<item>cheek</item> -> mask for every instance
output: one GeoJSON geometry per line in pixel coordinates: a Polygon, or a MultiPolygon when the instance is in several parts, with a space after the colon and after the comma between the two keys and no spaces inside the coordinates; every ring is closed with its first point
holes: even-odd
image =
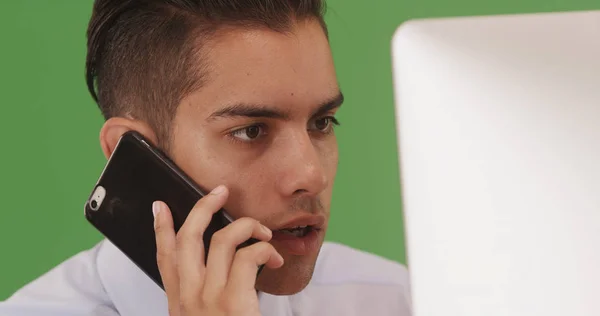
{"type": "Polygon", "coordinates": [[[176,164],[185,172],[204,190],[209,190],[221,184],[227,184],[228,175],[233,173],[231,165],[227,163],[226,159],[222,159],[223,154],[212,148],[217,148],[211,144],[210,137],[201,130],[188,127],[180,123],[181,128],[176,130],[173,135],[173,140],[170,155],[176,164]]]}
{"type": "Polygon", "coordinates": [[[260,174],[253,174],[252,168],[241,167],[232,155],[225,155],[219,150],[212,150],[209,152],[203,148],[211,148],[210,145],[198,143],[194,146],[187,146],[174,153],[174,157],[175,163],[181,167],[200,187],[207,191],[219,185],[226,185],[229,190],[229,197],[224,207],[232,216],[237,217],[244,215],[255,215],[253,203],[261,202],[257,200],[265,189],[262,183],[260,174]]]}
{"type": "Polygon", "coordinates": [[[224,207],[233,217],[248,216],[259,218],[264,217],[264,206],[273,205],[272,195],[273,169],[264,166],[269,166],[269,162],[262,159],[253,159],[240,154],[234,150],[231,146],[210,142],[198,147],[189,157],[196,157],[190,168],[193,172],[194,179],[203,185],[213,187],[223,184],[227,186],[230,192],[228,200],[224,207]],[[202,148],[211,148],[209,154],[202,148]]]}
{"type": "Polygon", "coordinates": [[[329,184],[330,188],[333,184],[333,181],[336,175],[339,160],[339,156],[337,142],[335,136],[328,141],[323,144],[319,150],[321,157],[322,165],[327,176],[329,180],[329,184]]]}

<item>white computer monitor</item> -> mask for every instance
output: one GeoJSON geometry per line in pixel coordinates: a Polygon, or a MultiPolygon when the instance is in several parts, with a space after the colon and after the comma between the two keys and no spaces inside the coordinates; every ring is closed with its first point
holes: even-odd
{"type": "Polygon", "coordinates": [[[416,20],[401,24],[393,39],[393,69],[400,171],[407,244],[407,255],[415,316],[600,316],[600,11],[574,12],[416,20]]]}

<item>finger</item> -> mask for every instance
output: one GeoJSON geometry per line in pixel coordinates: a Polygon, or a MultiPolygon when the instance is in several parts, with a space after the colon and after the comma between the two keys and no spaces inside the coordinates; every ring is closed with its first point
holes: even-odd
{"type": "Polygon", "coordinates": [[[240,218],[217,232],[212,236],[207,261],[205,281],[203,294],[205,297],[219,294],[225,287],[229,273],[236,251],[237,246],[251,238],[253,238],[264,241],[269,241],[272,236],[271,230],[261,224],[256,220],[249,218],[240,218]]]}
{"type": "Polygon", "coordinates": [[[242,297],[248,293],[255,291],[255,285],[257,274],[257,270],[260,265],[264,264],[268,267],[274,269],[281,267],[285,261],[272,245],[266,242],[259,242],[241,249],[236,252],[229,275],[229,277],[226,289],[228,297],[242,297]]]}
{"type": "Polygon", "coordinates": [[[213,216],[224,204],[228,195],[227,189],[223,186],[219,186],[210,193],[199,200],[190,212],[181,228],[177,234],[177,259],[180,282],[180,295],[182,302],[197,301],[203,286],[204,262],[204,250],[203,235],[213,216]]]}
{"type": "Polygon", "coordinates": [[[176,260],[176,235],[174,229],[172,215],[167,205],[159,201],[153,202],[152,210],[155,218],[154,222],[154,226],[157,249],[157,262],[162,281],[168,300],[168,304],[171,316],[179,316],[179,281],[176,260]]]}

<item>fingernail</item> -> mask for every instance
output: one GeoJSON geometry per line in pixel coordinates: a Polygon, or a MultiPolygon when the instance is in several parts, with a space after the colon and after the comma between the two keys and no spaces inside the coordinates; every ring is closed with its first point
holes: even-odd
{"type": "Polygon", "coordinates": [[[224,192],[225,190],[225,186],[221,185],[212,190],[210,194],[213,195],[218,195],[224,192]]]}
{"type": "Polygon", "coordinates": [[[159,202],[158,201],[154,201],[152,205],[152,210],[154,218],[154,228],[157,228],[158,216],[161,210],[161,206],[159,202]]]}
{"type": "Polygon", "coordinates": [[[154,201],[156,202],[153,202],[152,207],[153,216],[156,218],[158,214],[161,210],[160,203],[158,201],[154,201]]]}

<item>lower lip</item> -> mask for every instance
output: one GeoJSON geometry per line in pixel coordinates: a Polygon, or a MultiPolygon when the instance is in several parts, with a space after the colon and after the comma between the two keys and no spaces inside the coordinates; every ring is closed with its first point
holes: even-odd
{"type": "Polygon", "coordinates": [[[321,234],[321,230],[311,230],[308,234],[302,237],[298,237],[288,234],[276,231],[273,231],[273,236],[272,241],[277,244],[283,246],[288,253],[296,255],[306,255],[314,253],[319,250],[319,235],[321,234]]]}

